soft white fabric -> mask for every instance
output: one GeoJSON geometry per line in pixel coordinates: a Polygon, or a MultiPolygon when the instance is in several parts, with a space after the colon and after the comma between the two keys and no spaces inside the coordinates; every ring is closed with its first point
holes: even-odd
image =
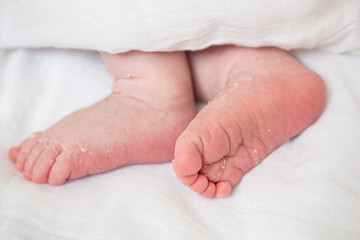
{"type": "Polygon", "coordinates": [[[12,240],[33,239],[61,240],[124,239],[231,239],[253,240],[258,239],[276,240],[301,239],[337,239],[358,240],[360,235],[360,89],[360,56],[338,55],[315,51],[294,53],[306,65],[319,73],[326,82],[329,94],[326,110],[319,120],[303,133],[278,149],[254,170],[246,175],[229,198],[207,200],[199,197],[178,182],[170,164],[128,166],[107,173],[69,182],[62,186],[37,185],[24,179],[7,156],[7,149],[35,131],[44,129],[68,113],[97,101],[110,92],[112,81],[106,72],[98,54],[93,52],[53,50],[17,50],[0,52],[0,223],[0,239],[12,240]]]}
{"type": "Polygon", "coordinates": [[[182,1],[170,0],[136,0],[132,1],[126,0],[53,0],[49,1],[37,0],[1,0],[0,5],[0,47],[5,48],[28,47],[47,47],[89,49],[111,52],[122,52],[134,49],[146,51],[193,50],[201,49],[211,45],[220,44],[234,44],[253,47],[271,45],[286,49],[305,48],[312,48],[317,47],[335,52],[360,51],[360,0],[313,0],[309,1],[289,0],[189,0],[182,1]]]}

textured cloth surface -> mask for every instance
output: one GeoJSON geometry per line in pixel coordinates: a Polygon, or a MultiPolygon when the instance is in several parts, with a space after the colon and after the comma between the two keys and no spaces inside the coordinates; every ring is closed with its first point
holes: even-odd
{"type": "Polygon", "coordinates": [[[25,47],[47,47],[89,49],[111,52],[122,52],[134,49],[149,51],[195,50],[218,44],[234,44],[254,47],[268,45],[276,46],[284,49],[307,48],[317,47],[334,52],[346,52],[350,51],[359,53],[360,47],[360,0],[313,0],[309,1],[287,0],[189,0],[181,1],[171,0],[167,1],[159,0],[148,1],[144,0],[109,0],[105,1],[95,0],[54,0],[50,1],[32,0],[1,0],[0,5],[0,47],[6,48],[25,47]]]}
{"type": "Polygon", "coordinates": [[[245,176],[228,198],[208,200],[201,198],[178,182],[170,164],[128,166],[106,173],[69,182],[62,186],[38,185],[26,180],[7,157],[7,149],[30,135],[33,131],[42,130],[72,111],[97,101],[110,92],[112,81],[106,72],[98,54],[93,52],[54,50],[15,50],[0,52],[0,227],[0,239],[92,240],[97,239],[238,239],[246,240],[261,239],[273,240],[292,239],[359,239],[360,233],[360,148],[360,57],[352,55],[339,55],[315,51],[294,53],[299,59],[322,76],[326,82],[329,94],[326,110],[319,120],[307,130],[275,151],[255,169],[245,176]]]}

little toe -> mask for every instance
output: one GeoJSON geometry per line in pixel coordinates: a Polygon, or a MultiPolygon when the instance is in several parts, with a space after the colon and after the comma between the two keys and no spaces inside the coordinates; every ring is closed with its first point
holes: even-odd
{"type": "Polygon", "coordinates": [[[208,179],[203,175],[201,174],[199,174],[198,178],[196,180],[190,187],[191,190],[200,194],[204,192],[207,188],[209,183],[208,179]]]}
{"type": "Polygon", "coordinates": [[[54,146],[48,146],[41,155],[38,159],[33,169],[31,177],[32,180],[37,183],[44,183],[48,182],[49,173],[53,165],[58,154],[54,146]]]}
{"type": "Polygon", "coordinates": [[[30,180],[31,180],[31,176],[33,168],[36,163],[38,159],[41,155],[45,149],[45,145],[42,143],[38,143],[33,149],[30,154],[29,154],[24,166],[24,171],[23,173],[26,178],[30,180]]]}
{"type": "Polygon", "coordinates": [[[55,162],[52,167],[50,171],[48,179],[48,183],[52,185],[59,185],[64,184],[66,180],[70,177],[71,173],[71,163],[70,159],[71,157],[71,153],[66,151],[62,151],[61,154],[56,157],[55,162]]]}
{"type": "Polygon", "coordinates": [[[215,192],[216,197],[225,197],[229,195],[231,191],[232,187],[230,183],[226,181],[222,181],[217,183],[216,184],[216,194],[215,192]]]}
{"type": "Polygon", "coordinates": [[[207,187],[204,192],[203,191],[200,195],[205,198],[211,198],[215,196],[216,190],[216,186],[213,182],[209,182],[209,183],[207,187]]]}

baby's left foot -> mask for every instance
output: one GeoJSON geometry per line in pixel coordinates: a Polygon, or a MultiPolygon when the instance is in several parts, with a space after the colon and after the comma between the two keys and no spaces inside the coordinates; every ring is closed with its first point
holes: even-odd
{"type": "Polygon", "coordinates": [[[255,49],[232,47],[219,47],[209,49],[199,53],[191,53],[190,58],[197,95],[204,100],[215,98],[204,107],[177,140],[173,165],[175,172],[182,183],[204,197],[210,198],[214,196],[222,197],[229,194],[232,187],[240,181],[244,174],[256,166],[279,145],[302,131],[315,121],[321,113],[325,104],[325,88],[321,78],[316,74],[305,67],[287,53],[278,49],[270,48],[255,49]]]}
{"type": "Polygon", "coordinates": [[[23,142],[20,146],[11,148],[9,152],[10,157],[16,164],[17,169],[22,172],[26,178],[38,183],[49,183],[55,185],[63,184],[67,179],[76,179],[87,175],[99,173],[130,164],[167,162],[172,160],[176,138],[185,128],[196,113],[191,84],[190,73],[185,54],[180,52],[172,53],[154,53],[131,52],[117,55],[103,54],[103,58],[110,74],[116,79],[112,93],[104,99],[89,107],[73,113],[43,132],[34,134],[23,142]]]}

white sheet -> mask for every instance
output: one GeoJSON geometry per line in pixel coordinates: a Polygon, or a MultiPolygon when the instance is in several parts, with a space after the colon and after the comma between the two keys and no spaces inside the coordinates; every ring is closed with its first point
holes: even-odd
{"type": "Polygon", "coordinates": [[[278,149],[254,170],[245,176],[242,181],[228,198],[207,200],[199,197],[177,181],[170,164],[128,166],[106,173],[69,182],[62,186],[37,185],[24,179],[7,156],[7,149],[35,131],[44,129],[68,113],[97,101],[110,92],[112,81],[105,71],[99,56],[94,52],[51,50],[13,50],[0,53],[0,239],[7,239],[156,239],[288,239],[359,239],[360,235],[360,70],[360,56],[330,54],[318,51],[294,53],[305,64],[316,71],[325,79],[328,89],[328,102],[325,112],[318,121],[303,133],[278,149]]]}
{"type": "Polygon", "coordinates": [[[253,47],[269,45],[286,49],[318,47],[333,52],[360,52],[360,0],[313,0],[309,1],[289,0],[187,0],[183,1],[171,0],[132,0],[108,0],[104,1],[94,0],[53,0],[49,1],[31,0],[1,0],[0,5],[0,47],[8,48],[21,47],[46,47],[88,49],[111,52],[122,52],[134,49],[146,51],[157,51],[190,50],[201,49],[211,45],[228,43],[253,47]]]}

